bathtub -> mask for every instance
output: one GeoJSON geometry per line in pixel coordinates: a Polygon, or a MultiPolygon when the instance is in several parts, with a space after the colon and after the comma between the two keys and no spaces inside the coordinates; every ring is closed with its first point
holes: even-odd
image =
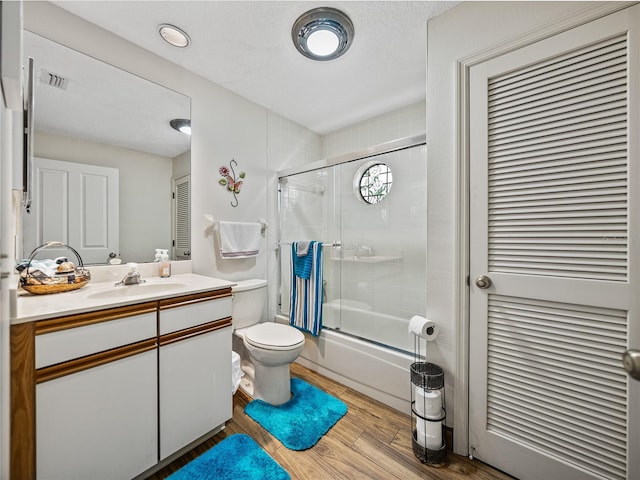
{"type": "MultiPolygon", "coordinates": [[[[371,397],[408,415],[410,411],[411,394],[409,368],[414,359],[413,355],[399,351],[334,330],[323,328],[318,338],[305,333],[306,340],[304,348],[297,362],[310,369],[318,372],[342,384],[371,397]]],[[[407,320],[345,305],[343,301],[342,310],[349,309],[348,316],[354,323],[348,328],[352,334],[364,333],[366,328],[370,331],[375,331],[378,339],[386,322],[405,322],[402,328],[391,329],[398,338],[408,344],[407,320]]],[[[333,303],[323,305],[323,324],[333,327],[340,305],[333,303]]],[[[276,322],[289,324],[288,316],[276,315],[276,322]]]]}

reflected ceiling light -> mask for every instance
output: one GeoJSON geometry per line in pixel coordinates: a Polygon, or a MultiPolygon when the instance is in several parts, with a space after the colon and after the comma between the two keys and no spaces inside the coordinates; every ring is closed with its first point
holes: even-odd
{"type": "Polygon", "coordinates": [[[159,33],[163,39],[172,45],[178,47],[182,48],[187,47],[190,43],[190,39],[188,35],[181,29],[173,25],[169,24],[162,24],[158,27],[159,29],[159,33]]]}
{"type": "Polygon", "coordinates": [[[191,136],[191,124],[189,119],[173,119],[171,120],[170,121],[170,126],[176,130],[191,136]]]}
{"type": "Polygon", "coordinates": [[[292,30],[292,39],[298,51],[310,59],[322,61],[334,59],[345,53],[353,41],[354,33],[353,24],[346,14],[334,8],[321,7],[310,10],[299,17],[294,24],[292,30]]]}

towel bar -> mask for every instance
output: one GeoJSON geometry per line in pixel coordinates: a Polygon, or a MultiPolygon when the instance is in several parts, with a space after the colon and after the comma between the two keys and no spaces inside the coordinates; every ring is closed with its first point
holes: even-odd
{"type": "MultiPolygon", "coordinates": [[[[204,217],[206,221],[210,223],[210,224],[206,226],[205,230],[209,231],[213,230],[216,226],[218,222],[212,215],[206,214],[205,213],[204,217]]],[[[261,227],[261,233],[264,233],[269,226],[268,222],[264,219],[262,218],[256,223],[260,223],[261,227]]]]}
{"type": "MultiPolygon", "coordinates": [[[[322,246],[325,247],[341,247],[341,241],[335,241],[332,243],[324,243],[323,241],[322,246]]],[[[277,244],[277,248],[278,247],[285,245],[290,245],[293,243],[289,242],[278,242],[277,244]]]]}

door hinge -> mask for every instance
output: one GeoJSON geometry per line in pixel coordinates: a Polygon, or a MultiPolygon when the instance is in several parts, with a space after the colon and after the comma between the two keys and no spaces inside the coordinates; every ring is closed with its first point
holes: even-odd
{"type": "Polygon", "coordinates": [[[466,285],[469,286],[470,286],[470,277],[468,274],[466,277],[466,285]]]}

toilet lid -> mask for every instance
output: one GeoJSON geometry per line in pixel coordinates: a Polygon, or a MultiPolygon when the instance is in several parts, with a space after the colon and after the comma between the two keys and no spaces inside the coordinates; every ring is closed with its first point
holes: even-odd
{"type": "Polygon", "coordinates": [[[304,334],[295,328],[290,326],[271,322],[266,322],[247,328],[244,337],[248,343],[257,347],[272,350],[285,350],[294,348],[304,343],[305,339],[304,334]]]}

